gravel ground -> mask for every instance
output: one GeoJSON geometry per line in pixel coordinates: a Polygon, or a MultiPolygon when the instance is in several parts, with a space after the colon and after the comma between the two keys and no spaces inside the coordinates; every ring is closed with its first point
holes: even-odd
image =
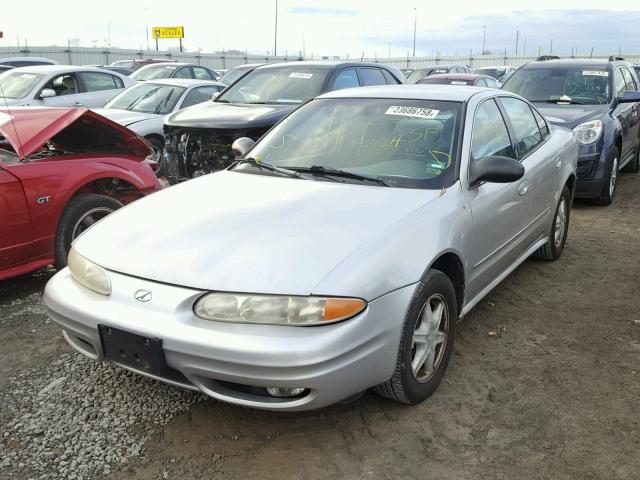
{"type": "Polygon", "coordinates": [[[604,209],[581,203],[574,206],[566,251],[559,262],[526,262],[458,325],[455,351],[441,387],[425,404],[409,408],[368,393],[357,402],[316,411],[291,414],[264,412],[226,405],[195,394],[136,376],[108,364],[93,362],[71,351],[45,313],[39,298],[53,268],[0,283],[0,479],[72,478],[121,480],[243,478],[260,476],[261,480],[346,478],[461,479],[633,479],[640,473],[640,317],[640,175],[622,175],[615,205],[604,209]]]}

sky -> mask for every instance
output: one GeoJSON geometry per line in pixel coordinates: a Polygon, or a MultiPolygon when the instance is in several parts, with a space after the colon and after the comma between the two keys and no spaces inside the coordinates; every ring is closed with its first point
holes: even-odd
{"type": "MultiPolygon", "coordinates": [[[[458,0],[454,2],[420,0],[278,0],[278,23],[276,48],[278,54],[328,56],[402,57],[413,54],[414,17],[416,26],[416,56],[477,54],[481,52],[485,33],[485,49],[495,53],[514,54],[518,37],[518,54],[552,53],[569,54],[575,49],[580,53],[588,53],[593,47],[596,53],[640,52],[640,2],[625,0],[610,2],[586,0],[546,0],[526,1],[458,0]]],[[[148,44],[146,27],[183,25],[185,29],[184,44],[187,50],[201,50],[205,52],[234,49],[256,54],[274,54],[276,0],[197,1],[193,0],[111,0],[99,9],[87,0],[65,0],[63,8],[52,8],[51,2],[32,0],[11,3],[0,15],[1,46],[29,45],[36,46],[71,44],[90,47],[155,48],[150,32],[148,44]]],[[[177,48],[178,40],[160,40],[160,49],[177,48]]]]}

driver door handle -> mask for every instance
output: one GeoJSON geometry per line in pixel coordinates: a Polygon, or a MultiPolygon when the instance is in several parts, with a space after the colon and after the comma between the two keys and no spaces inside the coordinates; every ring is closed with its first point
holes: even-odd
{"type": "Polygon", "coordinates": [[[84,104],[80,102],[76,102],[75,101],[74,106],[79,107],[84,106],[84,104]]]}
{"type": "Polygon", "coordinates": [[[529,190],[529,184],[528,180],[525,180],[520,183],[518,188],[518,192],[520,196],[523,196],[527,194],[529,190]]]}

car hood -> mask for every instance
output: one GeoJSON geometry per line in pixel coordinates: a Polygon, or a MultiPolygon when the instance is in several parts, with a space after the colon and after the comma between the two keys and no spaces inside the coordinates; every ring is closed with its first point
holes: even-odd
{"type": "Polygon", "coordinates": [[[229,104],[212,101],[208,101],[174,113],[165,119],[165,124],[170,126],[204,128],[243,129],[256,127],[269,126],[274,124],[289,113],[299,107],[299,105],[279,105],[229,104]]]}
{"type": "Polygon", "coordinates": [[[163,115],[149,113],[135,112],[121,109],[109,108],[100,108],[91,110],[119,124],[127,127],[133,124],[148,120],[156,119],[163,115]]]}
{"type": "Polygon", "coordinates": [[[566,105],[535,102],[537,108],[551,123],[571,129],[583,122],[602,117],[609,109],[609,105],[566,105]]]}
{"type": "Polygon", "coordinates": [[[95,143],[97,139],[107,138],[111,146],[144,158],[150,153],[149,149],[143,140],[134,133],[120,125],[87,109],[71,108],[22,107],[9,110],[0,108],[0,134],[9,142],[20,159],[24,159],[37,151],[48,141],[65,131],[65,138],[76,147],[83,138],[95,143]]]}
{"type": "Polygon", "coordinates": [[[76,240],[74,246],[81,255],[110,270],[155,281],[207,290],[303,295],[315,293],[314,287],[333,269],[361,246],[373,240],[392,225],[441,195],[441,191],[405,189],[297,179],[221,171],[186,182],[137,201],[121,209],[97,224],[76,240]]]}

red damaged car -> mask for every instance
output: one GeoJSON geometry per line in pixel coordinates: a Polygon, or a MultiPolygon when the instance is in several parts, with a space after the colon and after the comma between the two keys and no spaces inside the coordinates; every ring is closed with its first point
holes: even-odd
{"type": "Polygon", "coordinates": [[[154,172],[158,164],[147,159],[150,150],[145,141],[129,130],[89,110],[82,109],[26,107],[8,110],[0,108],[0,280],[53,264],[59,267],[65,266],[68,250],[73,239],[97,221],[123,205],[162,188],[154,172]]]}

